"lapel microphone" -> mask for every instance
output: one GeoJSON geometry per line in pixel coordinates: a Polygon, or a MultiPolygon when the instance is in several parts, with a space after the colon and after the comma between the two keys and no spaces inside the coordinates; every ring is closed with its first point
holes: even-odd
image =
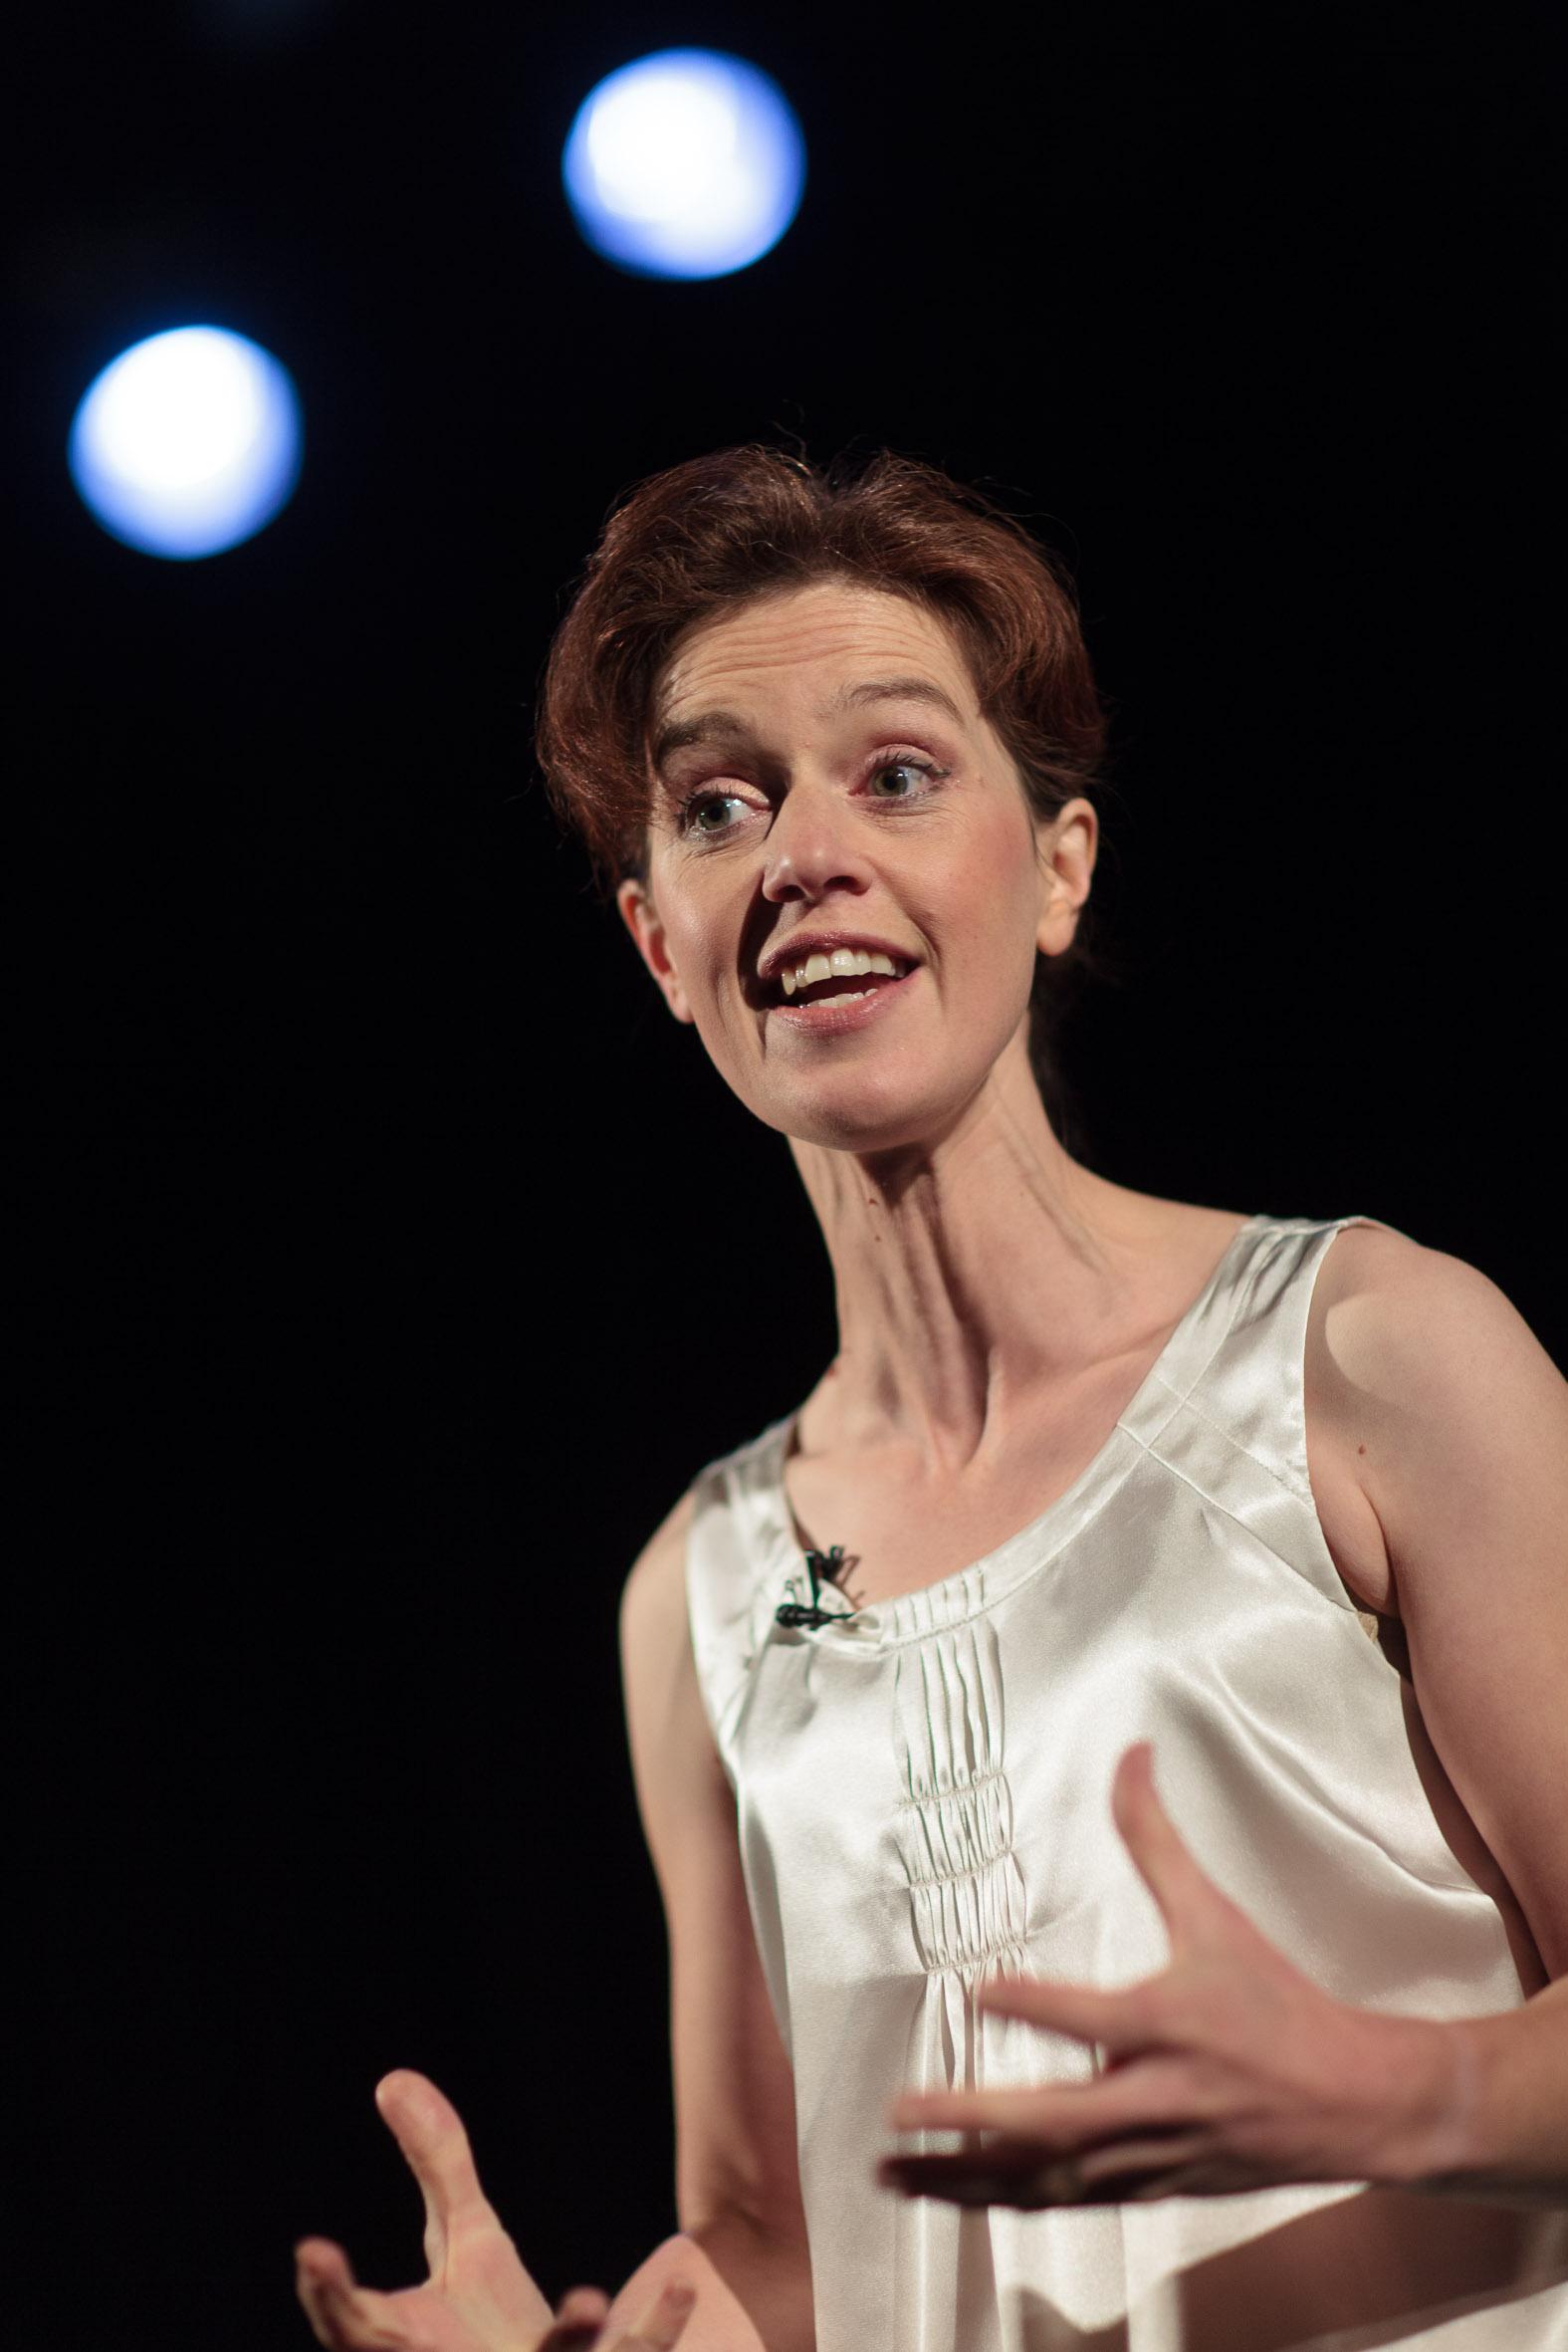
{"type": "MultiPolygon", "coordinates": [[[[825,1552],[806,1550],[805,1557],[811,1597],[808,1604],[793,1599],[783,1604],[776,1610],[776,1622],[785,1628],[816,1627],[853,1616],[857,1611],[851,1607],[825,1609],[820,1604],[824,1585],[836,1586],[836,1580],[845,1563],[843,1546],[835,1543],[825,1552]]],[[[791,1577],[785,1589],[795,1589],[795,1580],[791,1577]]]]}

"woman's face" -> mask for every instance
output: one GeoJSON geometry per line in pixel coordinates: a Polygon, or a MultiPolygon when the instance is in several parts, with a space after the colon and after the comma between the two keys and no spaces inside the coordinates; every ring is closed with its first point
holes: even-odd
{"type": "Polygon", "coordinates": [[[945,1130],[975,1098],[1025,1020],[1036,952],[1059,953],[1068,943],[1093,870],[1097,822],[1087,800],[1072,800],[1048,828],[1035,825],[1010,758],[980,712],[965,660],[939,620],[908,598],[857,585],[827,582],[760,598],[679,639],[659,681],[650,730],[654,783],[647,883],[623,882],[618,904],[676,1018],[693,1023],[726,1082],[763,1121],[800,1140],[861,1152],[910,1145],[945,1130]],[[869,952],[894,970],[859,969],[869,952]]]}

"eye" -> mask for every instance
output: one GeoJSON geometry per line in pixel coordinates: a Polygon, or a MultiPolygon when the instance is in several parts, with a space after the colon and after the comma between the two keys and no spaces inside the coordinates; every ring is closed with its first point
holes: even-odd
{"type": "Polygon", "coordinates": [[[701,790],[687,798],[679,807],[676,818],[676,831],[683,835],[714,836],[726,831],[734,821],[726,812],[746,807],[739,794],[701,790]]]}
{"type": "Polygon", "coordinates": [[[884,760],[873,770],[868,782],[873,799],[910,800],[921,797],[922,783],[932,781],[947,772],[938,770],[932,763],[913,758],[901,757],[890,761],[884,760]],[[885,778],[905,778],[906,789],[887,793],[879,792],[874,789],[885,778]],[[909,778],[917,780],[912,786],[906,784],[909,778]]]}

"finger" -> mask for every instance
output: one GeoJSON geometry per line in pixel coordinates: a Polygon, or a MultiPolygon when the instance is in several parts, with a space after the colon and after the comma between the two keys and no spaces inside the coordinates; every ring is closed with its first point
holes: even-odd
{"type": "Polygon", "coordinates": [[[678,2343],[696,2303],[695,2288],[688,2282],[671,2280],[664,2286],[659,2295],[630,2334],[617,2340],[610,2352],[670,2352],[678,2343]]]}
{"type": "Polygon", "coordinates": [[[602,2343],[602,2328],[609,2309],[608,2299],[600,2289],[588,2287],[570,2289],[561,2299],[551,2327],[536,2348],[536,2352],[590,2352],[602,2343]]]}
{"type": "Polygon", "coordinates": [[[1183,2193],[1174,2184],[1185,2177],[1186,2168],[1214,2154],[1214,2135],[1206,2129],[1175,2129],[1168,2132],[1130,2136],[1081,2153],[1075,2161],[1086,2191],[1111,2193],[1118,2201],[1145,2202],[1158,2197],[1183,2193]]]}
{"type": "Polygon", "coordinates": [[[1151,2037],[1142,1985],[1111,1993],[1064,1983],[1027,1978],[998,1977],[980,1986],[977,2003],[989,2010],[1020,2019],[1114,2051],[1139,2047],[1151,2037]]]}
{"type": "Polygon", "coordinates": [[[885,2158],[877,2165],[878,2183],[908,2196],[935,2198],[965,2206],[1002,2204],[1024,2210],[1089,2202],[1073,2159],[1053,2157],[1032,2143],[997,2141],[979,2151],[885,2158]]]}
{"type": "Polygon", "coordinates": [[[424,2198],[427,2232],[444,2240],[457,2219],[489,2211],[476,2171],[466,2131],[454,2107],[428,2078],[410,2069],[396,2069],[376,2084],[375,2101],[414,2175],[424,2198]]]}
{"type": "Polygon", "coordinates": [[[901,2132],[956,2129],[1023,2133],[1044,2138],[1043,2119],[1046,2094],[1025,2087],[993,2091],[952,2091],[904,2095],[889,2112],[892,2129],[901,2132]]]}
{"type": "Polygon", "coordinates": [[[1156,1900],[1175,1949],[1225,1900],[1193,1857],[1164,1808],[1154,1784],[1151,1745],[1142,1741],[1129,1748],[1120,1759],[1113,1781],[1111,1804],[1114,1822],[1136,1867],[1156,1900]]]}
{"type": "Polygon", "coordinates": [[[909,2196],[933,2197],[964,2206],[1001,2204],[1027,2211],[1047,2207],[1151,2202],[1172,2195],[1204,2194],[1227,2185],[1216,2165],[1212,2134],[1195,2130],[1130,2140],[1077,2156],[1046,2156],[1036,2147],[996,2143],[981,2151],[939,2156],[887,2158],[878,2166],[878,2181],[909,2196]]]}
{"type": "Polygon", "coordinates": [[[296,2245],[296,2292],[319,2343],[331,2347],[342,2340],[332,2331],[332,2306],[335,2296],[341,2294],[345,2275],[351,2292],[351,2274],[339,2248],[323,2239],[306,2239],[296,2245]]]}
{"type": "Polygon", "coordinates": [[[370,2294],[358,2286],[344,2251],[331,2240],[309,2237],[296,2246],[296,2289],[317,2339],[332,2352],[381,2352],[397,2344],[397,2338],[379,2325],[370,2294]]]}
{"type": "Polygon", "coordinates": [[[997,2131],[1032,2145],[1036,2154],[1079,2149],[1131,2131],[1207,2123],[1214,2112],[1217,2094],[1183,2057],[1172,2055],[1136,2061],[1083,2083],[1008,2089],[907,2094],[890,2111],[895,2131],[945,2129],[997,2131]]]}
{"type": "Polygon", "coordinates": [[[600,2288],[587,2286],[571,2288],[561,2299],[556,2315],[557,2324],[582,2325],[587,2324],[601,2327],[610,2309],[609,2297],[600,2288]]]}

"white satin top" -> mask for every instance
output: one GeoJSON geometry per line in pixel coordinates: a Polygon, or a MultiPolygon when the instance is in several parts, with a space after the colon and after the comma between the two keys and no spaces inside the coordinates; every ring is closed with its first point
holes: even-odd
{"type": "MultiPolygon", "coordinates": [[[[1568,2212],[1525,2212],[1345,2185],[1031,2213],[905,2199],[872,2178],[897,2090],[1085,2078],[1099,2053],[975,2007],[976,1985],[1000,1967],[1116,1989],[1159,1970],[1168,1957],[1158,1913],[1112,1827],[1107,1799],[1116,1760],[1131,1741],[1151,1737],[1161,1797],[1201,1864],[1266,1936],[1334,1997],[1430,2017],[1507,2010],[1524,1997],[1498,1909],[1446,1843],[1412,1758],[1409,1683],[1366,1631],[1328,1553],[1308,1483],[1302,1353],[1312,1281],[1341,1220],[1257,1217],[1242,1226],[1089,1468],[1038,1519],[986,1557],[931,1585],[814,1629],[780,1626],[777,1606],[809,1595],[782,1477],[792,1415],[700,1475],[686,1570],[694,1655],[717,1746],[737,1793],[739,1838],[758,1949],[792,2070],[819,2352],[1568,2352],[1568,2212]]],[[[934,2133],[904,2147],[958,2145],[934,2133]]]]}

